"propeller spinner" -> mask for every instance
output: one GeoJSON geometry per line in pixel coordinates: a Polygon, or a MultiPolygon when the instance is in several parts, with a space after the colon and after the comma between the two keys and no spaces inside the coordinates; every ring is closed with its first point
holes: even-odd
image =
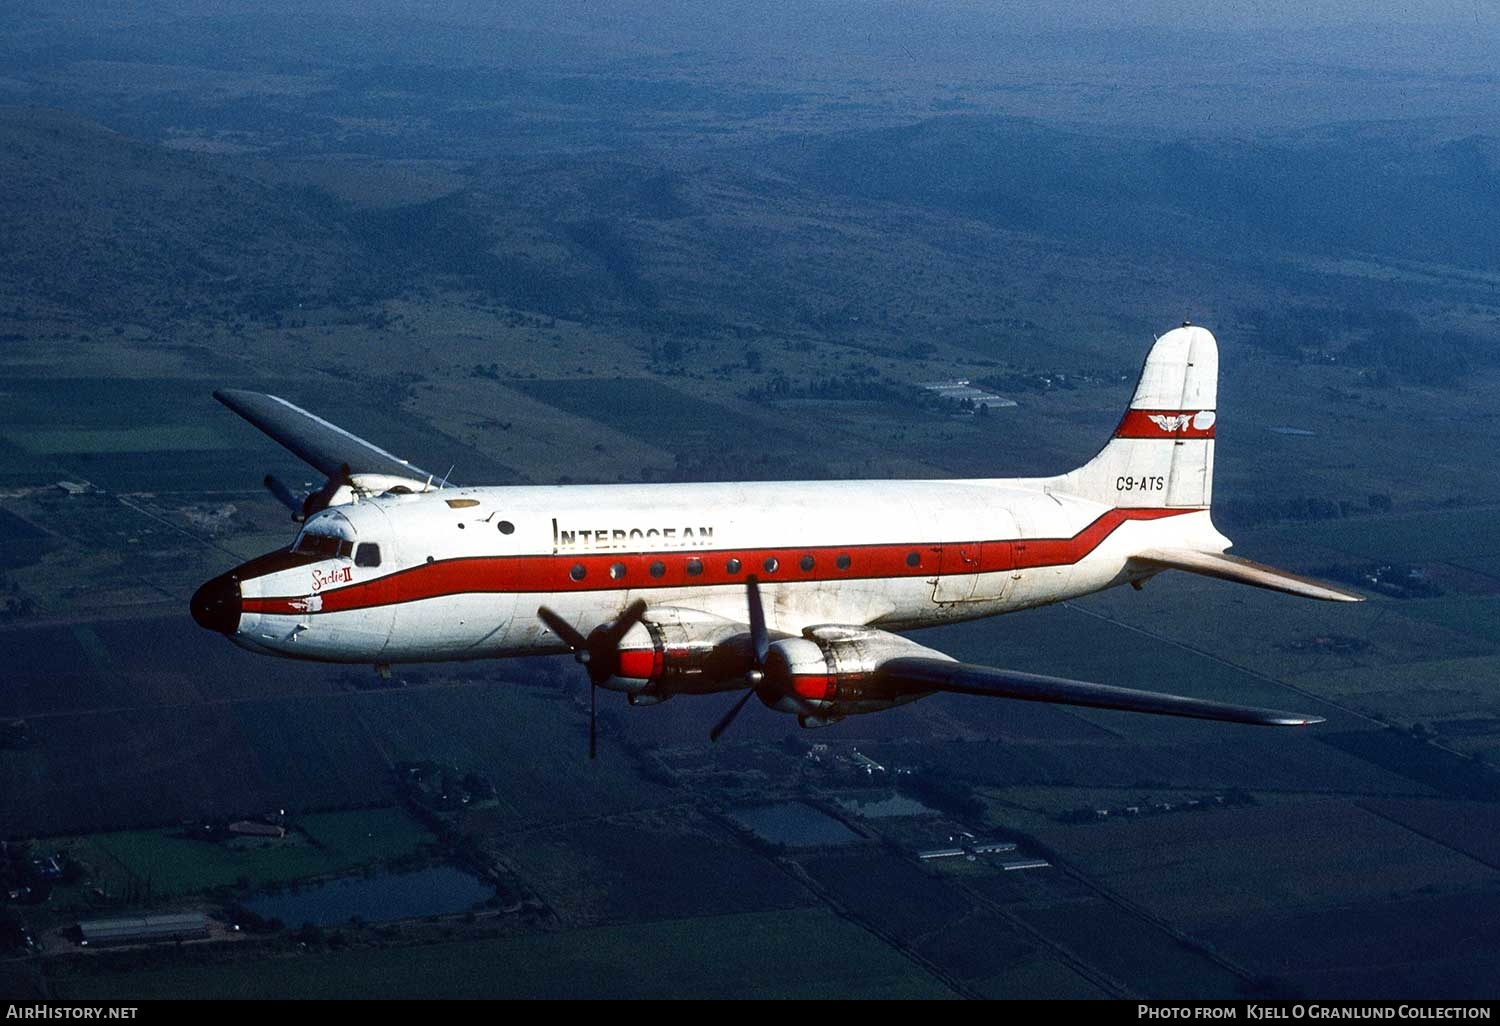
{"type": "Polygon", "coordinates": [[[757,578],[752,575],[746,578],[750,634],[753,665],[745,676],[747,691],[710,731],[710,740],[716,742],[742,710],[752,696],[760,695],[769,704],[779,699],[787,700],[799,714],[806,717],[816,716],[819,712],[797,694],[786,663],[783,659],[768,660],[771,650],[757,578]]]}
{"type": "Polygon", "coordinates": [[[595,627],[586,637],[554,611],[544,606],[537,609],[537,616],[573,651],[576,661],[585,666],[590,679],[590,759],[597,758],[596,721],[596,699],[598,686],[619,671],[619,644],[632,627],[642,621],[647,608],[646,600],[636,599],[612,622],[595,627]]]}

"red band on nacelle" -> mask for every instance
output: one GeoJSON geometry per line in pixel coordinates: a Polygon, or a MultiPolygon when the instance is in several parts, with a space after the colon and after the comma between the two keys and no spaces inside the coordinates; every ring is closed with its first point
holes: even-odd
{"type": "Polygon", "coordinates": [[[659,678],[664,668],[664,657],[660,649],[647,649],[623,650],[619,651],[617,675],[624,678],[651,680],[659,678]]]}
{"type": "Polygon", "coordinates": [[[817,701],[833,701],[837,694],[837,677],[825,674],[801,674],[793,677],[791,682],[793,692],[801,698],[817,701]]]}
{"type": "Polygon", "coordinates": [[[1115,432],[1115,438],[1150,439],[1213,439],[1216,416],[1214,410],[1152,410],[1130,409],[1125,414],[1115,432]]]}

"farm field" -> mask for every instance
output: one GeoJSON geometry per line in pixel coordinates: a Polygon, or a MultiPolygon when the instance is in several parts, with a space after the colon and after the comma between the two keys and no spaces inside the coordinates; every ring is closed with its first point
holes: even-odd
{"type": "Polygon", "coordinates": [[[536,998],[733,996],[751,998],[803,998],[854,996],[876,999],[948,997],[952,992],[857,928],[823,910],[799,910],[596,927],[511,938],[388,949],[283,956],[275,960],[276,972],[268,975],[260,964],[132,972],[128,975],[82,975],[58,981],[59,994],[73,1000],[175,997],[375,998],[444,997],[517,999],[536,998]],[[789,942],[827,952],[830,964],[824,973],[766,975],[764,967],[783,955],[789,942]]]}
{"type": "Polygon", "coordinates": [[[247,839],[228,846],[185,837],[182,830],[132,831],[58,839],[52,843],[59,851],[90,866],[93,876],[110,894],[149,893],[155,900],[167,900],[223,887],[249,887],[339,873],[410,854],[434,838],[399,808],[298,816],[293,833],[285,840],[247,839]]]}

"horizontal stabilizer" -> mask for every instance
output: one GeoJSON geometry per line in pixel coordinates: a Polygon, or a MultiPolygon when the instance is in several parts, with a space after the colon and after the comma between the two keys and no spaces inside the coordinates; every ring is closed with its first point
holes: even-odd
{"type": "Polygon", "coordinates": [[[1130,562],[1138,567],[1182,570],[1206,576],[1326,601],[1355,602],[1363,601],[1363,597],[1355,593],[1246,559],[1225,554],[1182,549],[1149,549],[1132,556],[1130,562]]]}
{"type": "Polygon", "coordinates": [[[1323,717],[1237,705],[1168,694],[1131,689],[955,662],[941,658],[900,657],[881,663],[876,676],[886,682],[913,690],[955,693],[1111,709],[1269,726],[1297,726],[1323,722],[1323,717]]]}

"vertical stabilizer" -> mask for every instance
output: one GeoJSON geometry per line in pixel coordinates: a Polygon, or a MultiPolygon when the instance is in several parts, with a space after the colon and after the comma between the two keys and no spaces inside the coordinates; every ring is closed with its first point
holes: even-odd
{"type": "Polygon", "coordinates": [[[1160,336],[1148,354],[1133,399],[1107,445],[1086,465],[1053,481],[1053,489],[1119,507],[1144,508],[1207,508],[1211,503],[1218,364],[1216,340],[1205,328],[1185,325],[1160,336]]]}

